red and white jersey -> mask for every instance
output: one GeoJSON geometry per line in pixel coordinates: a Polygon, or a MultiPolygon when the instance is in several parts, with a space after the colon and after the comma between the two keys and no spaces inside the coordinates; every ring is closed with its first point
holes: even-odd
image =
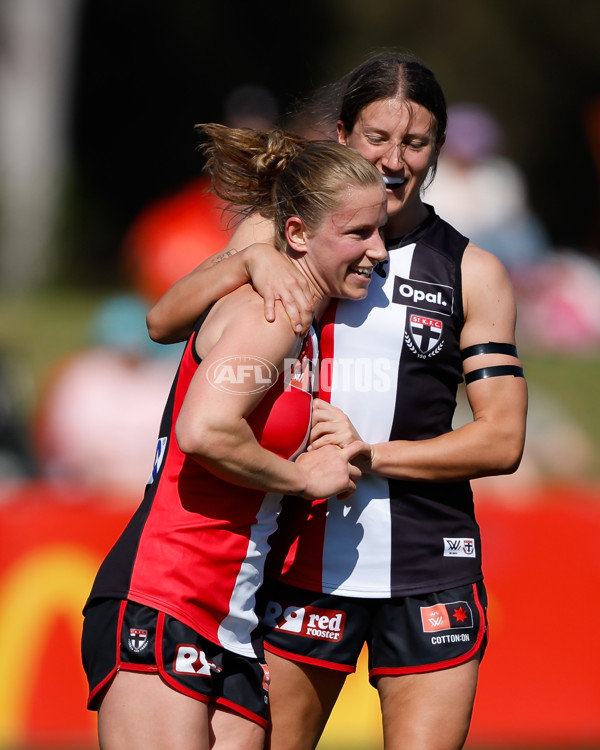
{"type": "MultiPolygon", "coordinates": [[[[142,503],[100,568],[88,601],[104,597],[132,600],[170,614],[210,640],[234,652],[253,657],[261,653],[257,633],[258,620],[254,612],[255,595],[263,580],[264,561],[280,507],[281,495],[240,487],[219,479],[180,451],[175,436],[175,425],[189,384],[199,364],[195,349],[198,327],[186,346],[162,419],[154,467],[142,503]]],[[[249,417],[248,421],[261,445],[287,459],[293,459],[304,449],[309,435],[312,404],[312,379],[319,347],[312,328],[306,339],[293,376],[284,372],[249,417]]]]}
{"type": "MultiPolygon", "coordinates": [[[[428,219],[414,234],[388,244],[389,257],[384,276],[374,274],[367,297],[360,301],[334,301],[321,325],[320,397],[343,409],[363,439],[370,443],[427,439],[451,431],[457,388],[463,377],[459,343],[463,320],[460,264],[467,240],[431,211],[428,219]]],[[[365,474],[352,495],[344,501],[334,498],[306,504],[285,500],[267,566],[267,575],[297,587],[357,597],[390,597],[432,592],[482,579],[479,530],[475,520],[471,488],[468,482],[440,483],[403,482],[365,474]]]]}

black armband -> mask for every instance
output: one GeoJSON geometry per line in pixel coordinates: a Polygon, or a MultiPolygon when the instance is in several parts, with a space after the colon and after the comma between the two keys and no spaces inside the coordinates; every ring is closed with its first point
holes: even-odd
{"type": "Polygon", "coordinates": [[[518,357],[516,346],[512,344],[493,342],[488,342],[467,347],[461,351],[461,356],[463,361],[468,358],[477,355],[497,353],[518,357]]]}
{"type": "Polygon", "coordinates": [[[475,370],[465,375],[465,384],[467,385],[476,380],[507,375],[511,375],[515,377],[524,377],[524,372],[522,367],[509,365],[500,365],[498,366],[486,367],[475,370]]]}

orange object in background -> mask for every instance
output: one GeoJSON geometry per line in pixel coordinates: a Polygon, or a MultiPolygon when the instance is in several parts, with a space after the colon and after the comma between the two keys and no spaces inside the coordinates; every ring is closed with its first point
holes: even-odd
{"type": "MultiPolygon", "coordinates": [[[[585,487],[542,487],[511,496],[509,505],[479,490],[478,515],[482,531],[487,588],[490,600],[490,643],[483,665],[468,747],[600,747],[600,654],[596,642],[596,624],[600,619],[600,557],[596,546],[600,533],[600,486],[585,487]]],[[[3,671],[0,692],[0,748],[39,750],[79,750],[97,747],[95,715],[85,709],[87,688],[79,656],[82,607],[99,564],[129,519],[133,498],[116,499],[71,486],[59,487],[33,483],[0,488],[0,661],[3,671]]],[[[347,750],[377,750],[380,746],[380,722],[376,691],[367,684],[363,653],[359,673],[349,678],[318,748],[343,747],[347,750]]]]}
{"type": "Polygon", "coordinates": [[[470,736],[470,745],[489,746],[600,747],[600,651],[598,647],[597,624],[600,620],[600,553],[598,547],[600,536],[600,487],[574,487],[534,489],[522,497],[511,497],[509,506],[481,502],[477,512],[482,531],[483,561],[489,598],[490,644],[483,662],[470,736]]]}
{"type": "Polygon", "coordinates": [[[0,663],[3,671],[0,692],[0,748],[14,750],[22,748],[73,748],[98,747],[95,738],[96,716],[85,709],[87,686],[80,659],[80,646],[82,619],[81,610],[100,562],[124,526],[131,512],[132,501],[116,502],[114,498],[68,486],[53,487],[37,483],[0,487],[0,663]]]}
{"type": "Polygon", "coordinates": [[[210,182],[207,178],[200,178],[174,195],[149,205],[134,221],[125,238],[122,250],[122,265],[128,279],[135,289],[151,302],[155,302],[174,283],[211,255],[221,250],[228,242],[230,236],[232,213],[223,213],[224,203],[212,193],[207,192],[210,182]]]}

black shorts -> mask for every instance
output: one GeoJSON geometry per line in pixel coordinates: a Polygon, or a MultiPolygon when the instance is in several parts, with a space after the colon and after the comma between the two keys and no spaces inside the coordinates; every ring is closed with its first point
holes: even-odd
{"type": "Polygon", "coordinates": [[[98,710],[100,694],[119,670],[158,674],[174,690],[205,703],[217,703],[266,728],[268,711],[268,670],[264,661],[237,654],[202,637],[192,629],[169,615],[139,604],[125,600],[101,599],[86,607],[82,640],[82,659],[90,687],[88,709],[98,710]]]}
{"type": "Polygon", "coordinates": [[[265,649],[284,658],[349,673],[354,672],[358,658],[365,643],[369,650],[369,680],[381,675],[412,674],[439,670],[458,665],[483,654],[487,641],[487,598],[483,582],[465,585],[444,591],[416,596],[381,599],[370,599],[324,594],[268,581],[263,588],[263,617],[266,628],[265,649]]]}

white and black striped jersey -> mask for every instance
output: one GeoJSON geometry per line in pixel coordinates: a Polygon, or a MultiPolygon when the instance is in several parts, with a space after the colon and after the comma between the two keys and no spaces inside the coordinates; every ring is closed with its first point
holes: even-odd
{"type": "MultiPolygon", "coordinates": [[[[320,397],[343,409],[363,439],[370,443],[429,439],[452,430],[457,388],[463,377],[459,343],[463,320],[460,262],[468,240],[430,210],[429,217],[413,234],[388,243],[389,259],[380,275],[374,275],[367,297],[361,301],[334,301],[322,323],[320,375],[320,397]]],[[[285,502],[268,563],[268,575],[286,583],[303,588],[358,597],[389,597],[431,592],[481,580],[480,534],[475,518],[471,488],[469,482],[435,483],[396,481],[373,475],[362,476],[356,492],[343,502],[336,498],[309,503],[285,502]]]]}

